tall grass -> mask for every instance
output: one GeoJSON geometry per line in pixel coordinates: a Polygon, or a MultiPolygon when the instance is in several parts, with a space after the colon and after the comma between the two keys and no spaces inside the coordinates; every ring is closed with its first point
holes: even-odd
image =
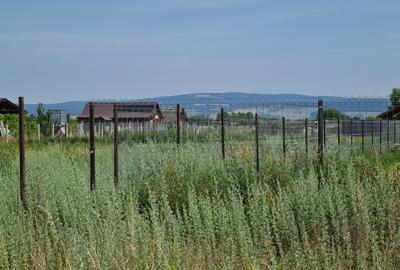
{"type": "Polygon", "coordinates": [[[395,269],[400,263],[400,186],[398,165],[392,155],[383,158],[374,155],[362,156],[329,152],[325,156],[321,187],[318,191],[318,167],[314,157],[307,158],[292,151],[284,159],[279,148],[263,148],[260,176],[255,172],[254,151],[250,145],[240,143],[228,145],[226,161],[221,161],[219,143],[185,144],[178,148],[172,143],[120,145],[121,170],[120,185],[114,189],[112,178],[112,146],[100,144],[97,150],[97,191],[89,192],[89,175],[87,147],[82,143],[66,144],[58,143],[28,147],[27,171],[29,210],[23,211],[18,196],[18,171],[15,147],[4,148],[0,145],[3,159],[0,163],[0,269],[239,269],[309,269],[328,268],[332,269],[375,268],[395,269]]]}

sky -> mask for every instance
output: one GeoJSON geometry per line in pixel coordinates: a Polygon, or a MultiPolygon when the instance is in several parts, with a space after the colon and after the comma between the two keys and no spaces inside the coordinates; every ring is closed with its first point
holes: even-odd
{"type": "Polygon", "coordinates": [[[0,96],[16,100],[18,96],[25,96],[26,102],[58,102],[75,100],[140,98],[190,93],[239,91],[251,93],[295,93],[315,95],[359,96],[387,96],[393,87],[400,86],[400,0],[297,1],[237,0],[156,0],[134,1],[76,0],[60,1],[24,0],[7,1],[0,1],[0,96]]]}

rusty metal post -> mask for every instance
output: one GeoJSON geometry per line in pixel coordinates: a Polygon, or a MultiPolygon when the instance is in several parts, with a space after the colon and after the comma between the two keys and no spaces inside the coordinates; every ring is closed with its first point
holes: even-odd
{"type": "Polygon", "coordinates": [[[27,199],[26,188],[25,167],[25,129],[24,131],[25,126],[24,119],[25,115],[24,104],[24,97],[19,97],[18,102],[19,100],[19,108],[18,106],[19,112],[19,147],[20,177],[20,198],[22,202],[22,204],[25,210],[26,210],[28,206],[27,199]]]}
{"type": "Polygon", "coordinates": [[[114,185],[116,186],[118,185],[119,177],[119,166],[118,147],[118,108],[116,103],[115,102],[113,107],[114,121],[114,128],[113,135],[114,141],[113,139],[114,147],[114,185]]]}
{"type": "Polygon", "coordinates": [[[305,147],[306,157],[308,157],[308,120],[306,117],[305,122],[305,147]]]}
{"type": "Polygon", "coordinates": [[[323,117],[323,146],[325,149],[327,140],[326,137],[326,119],[324,115],[323,117]]]}
{"type": "Polygon", "coordinates": [[[180,104],[177,104],[176,109],[176,141],[177,145],[180,145],[180,121],[181,123],[180,116],[180,104]]]}
{"type": "Polygon", "coordinates": [[[324,130],[325,124],[325,120],[323,114],[323,100],[319,98],[318,103],[318,116],[317,114],[318,120],[318,150],[319,164],[320,168],[318,171],[318,189],[320,189],[321,183],[321,177],[323,166],[323,159],[324,141],[324,137],[325,133],[324,130]]]}
{"type": "Polygon", "coordinates": [[[286,132],[285,121],[285,117],[282,117],[282,136],[283,150],[283,154],[285,158],[286,155],[286,132]]]}
{"type": "Polygon", "coordinates": [[[364,153],[364,122],[365,124],[364,120],[360,120],[362,121],[361,124],[361,131],[362,135],[361,133],[362,137],[362,153],[364,153]]]}
{"type": "Polygon", "coordinates": [[[225,135],[224,118],[224,108],[221,108],[220,116],[221,126],[221,142],[222,158],[225,159],[225,135]]]}
{"type": "Polygon", "coordinates": [[[379,127],[379,134],[380,132],[379,137],[379,142],[380,146],[379,144],[380,153],[382,153],[382,121],[380,118],[379,127]]]}
{"type": "Polygon", "coordinates": [[[90,143],[90,190],[93,191],[96,189],[96,181],[95,160],[95,130],[94,132],[95,124],[94,107],[92,102],[90,102],[89,105],[89,113],[90,139],[89,137],[90,143]]]}
{"type": "Polygon", "coordinates": [[[323,116],[323,101],[324,100],[320,99],[318,101],[318,153],[320,156],[321,159],[323,155],[324,143],[324,137],[325,133],[324,130],[324,126],[325,120],[323,116]]]}
{"type": "Polygon", "coordinates": [[[340,122],[341,124],[340,119],[340,117],[338,117],[337,120],[337,139],[338,145],[339,147],[341,143],[340,128],[340,122]]]}
{"type": "Polygon", "coordinates": [[[260,163],[259,146],[259,130],[258,117],[258,113],[255,113],[255,130],[256,148],[256,170],[258,174],[260,171],[260,163]]]}

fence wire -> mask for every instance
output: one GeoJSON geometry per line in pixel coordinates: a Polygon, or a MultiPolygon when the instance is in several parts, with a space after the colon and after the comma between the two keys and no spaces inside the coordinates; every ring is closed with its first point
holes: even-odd
{"type": "MultiPolygon", "coordinates": [[[[118,129],[120,142],[135,143],[177,143],[221,143],[221,108],[224,108],[224,142],[227,149],[246,143],[254,145],[255,137],[255,114],[258,114],[259,141],[261,149],[274,149],[285,154],[295,152],[309,153],[317,150],[318,126],[317,116],[318,108],[316,100],[307,100],[284,102],[273,100],[254,100],[250,102],[242,102],[238,100],[227,100],[223,102],[214,103],[209,100],[195,104],[182,102],[178,111],[177,104],[166,104],[163,100],[147,102],[142,102],[142,106],[131,107],[133,102],[118,102],[118,129]],[[147,105],[156,104],[154,108],[147,105]]],[[[395,115],[385,119],[377,117],[389,108],[391,100],[378,98],[368,99],[324,97],[323,138],[324,148],[328,151],[381,151],[390,150],[399,144],[399,131],[400,127],[395,115]]],[[[87,120],[71,118],[63,125],[55,123],[40,123],[32,117],[27,117],[26,126],[27,138],[32,141],[39,140],[87,140],[89,133],[89,125],[87,120]]],[[[105,108],[106,104],[115,104],[103,102],[95,104],[95,133],[97,139],[112,142],[114,121],[105,108]]],[[[2,123],[1,132],[7,135],[7,140],[13,137],[17,138],[17,130],[5,130],[6,123],[2,123]]]]}

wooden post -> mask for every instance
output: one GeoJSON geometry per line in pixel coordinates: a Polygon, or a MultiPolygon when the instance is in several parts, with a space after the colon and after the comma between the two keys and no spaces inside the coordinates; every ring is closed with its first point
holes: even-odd
{"type": "Polygon", "coordinates": [[[258,113],[255,113],[255,129],[256,149],[256,170],[258,174],[260,171],[260,163],[259,146],[259,132],[258,117],[258,113]]]}
{"type": "Polygon", "coordinates": [[[395,147],[396,143],[396,120],[393,120],[393,144],[395,147]]]}
{"type": "Polygon", "coordinates": [[[225,135],[224,118],[224,108],[221,108],[220,116],[221,126],[221,145],[222,155],[222,159],[225,159],[225,135]]]}
{"type": "Polygon", "coordinates": [[[69,136],[69,127],[67,122],[66,121],[65,128],[65,136],[68,140],[69,136]]]}
{"type": "Polygon", "coordinates": [[[286,157],[286,134],[285,121],[285,117],[282,117],[282,133],[283,153],[284,157],[286,157]]]}
{"type": "Polygon", "coordinates": [[[308,120],[306,117],[305,122],[305,147],[306,157],[308,157],[308,120]]]}
{"type": "Polygon", "coordinates": [[[25,170],[25,129],[24,131],[25,125],[24,120],[25,115],[24,104],[24,97],[19,97],[19,108],[18,106],[19,112],[19,146],[20,176],[20,198],[22,202],[22,204],[25,210],[26,210],[28,206],[27,201],[26,187],[25,170]]]}
{"type": "Polygon", "coordinates": [[[180,104],[177,104],[176,109],[176,141],[177,145],[180,145],[180,132],[181,134],[180,129],[180,104]]]}
{"type": "Polygon", "coordinates": [[[338,145],[339,147],[341,143],[340,130],[340,119],[338,116],[337,121],[337,139],[338,145]]]}
{"type": "Polygon", "coordinates": [[[379,126],[379,143],[380,145],[379,144],[380,153],[382,153],[382,119],[380,119],[379,126]]]}
{"type": "Polygon", "coordinates": [[[94,107],[92,102],[90,102],[89,105],[89,111],[90,139],[89,137],[90,143],[90,190],[93,191],[96,189],[96,181],[95,160],[95,126],[94,107]]]}
{"type": "Polygon", "coordinates": [[[41,137],[41,130],[40,123],[38,123],[37,126],[37,138],[40,143],[41,137]]]}
{"type": "Polygon", "coordinates": [[[361,133],[362,137],[362,153],[364,153],[364,122],[365,124],[364,120],[361,120],[361,131],[362,135],[361,133]]]}
{"type": "Polygon", "coordinates": [[[102,121],[100,119],[99,121],[100,135],[101,140],[103,140],[104,136],[104,126],[102,121]]]}
{"type": "Polygon", "coordinates": [[[78,136],[80,137],[84,136],[82,134],[83,132],[82,131],[83,127],[81,126],[83,126],[82,122],[79,123],[78,136]]]}
{"type": "Polygon", "coordinates": [[[116,103],[114,103],[114,109],[113,107],[114,113],[114,137],[114,185],[116,186],[118,185],[119,177],[119,168],[118,149],[118,108],[116,103]]]}
{"type": "Polygon", "coordinates": [[[9,131],[8,127],[9,127],[7,123],[6,125],[6,141],[8,144],[9,140],[9,131]]]}

